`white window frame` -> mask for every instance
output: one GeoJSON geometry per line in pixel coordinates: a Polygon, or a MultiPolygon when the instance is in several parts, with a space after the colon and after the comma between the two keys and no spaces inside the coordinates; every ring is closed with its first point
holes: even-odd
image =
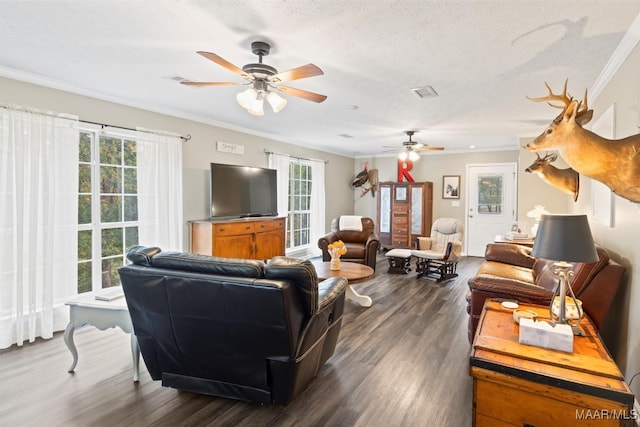
{"type": "MultiPolygon", "coordinates": [[[[129,140],[137,143],[134,133],[106,131],[100,127],[87,124],[80,127],[80,135],[89,133],[91,137],[91,163],[82,162],[78,158],[78,167],[82,164],[91,164],[91,223],[85,224],[78,224],[78,231],[91,231],[92,236],[91,259],[91,292],[102,290],[102,259],[115,259],[121,256],[123,264],[127,263],[126,256],[126,237],[123,235],[123,251],[122,255],[116,255],[102,258],[102,231],[108,229],[134,227],[139,227],[140,218],[134,221],[124,221],[124,211],[125,207],[124,196],[131,193],[124,193],[124,175],[123,179],[121,193],[112,193],[123,197],[122,210],[122,221],[116,222],[106,222],[98,221],[101,215],[100,204],[101,197],[100,182],[100,168],[102,164],[98,162],[99,152],[99,142],[101,136],[116,138],[123,140],[129,140]]],[[[123,168],[132,168],[122,163],[118,166],[123,168]]],[[[80,287],[78,282],[76,288],[80,287]]],[[[138,168],[137,162],[135,168],[138,168]]]]}

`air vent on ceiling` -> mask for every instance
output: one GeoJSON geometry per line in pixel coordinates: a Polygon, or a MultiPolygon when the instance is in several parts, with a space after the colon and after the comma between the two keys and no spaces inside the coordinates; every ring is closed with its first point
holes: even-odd
{"type": "Polygon", "coordinates": [[[420,87],[411,89],[419,98],[426,98],[437,97],[438,93],[434,90],[432,86],[422,86],[424,87],[420,87]]]}

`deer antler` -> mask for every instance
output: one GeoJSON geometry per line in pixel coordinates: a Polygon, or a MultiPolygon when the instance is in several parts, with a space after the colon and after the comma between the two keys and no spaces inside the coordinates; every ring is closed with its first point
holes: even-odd
{"type": "Polygon", "coordinates": [[[551,106],[555,108],[565,108],[572,102],[572,97],[567,94],[567,88],[568,78],[565,82],[563,92],[562,94],[554,94],[551,88],[545,81],[545,85],[549,93],[548,95],[544,97],[532,98],[527,96],[527,99],[537,102],[547,102],[551,106]],[[563,103],[563,106],[555,105],[548,101],[558,101],[563,103]]]}
{"type": "Polygon", "coordinates": [[[585,89],[584,99],[580,102],[578,109],[578,114],[580,114],[580,113],[588,110],[587,90],[588,89],[585,89]]]}

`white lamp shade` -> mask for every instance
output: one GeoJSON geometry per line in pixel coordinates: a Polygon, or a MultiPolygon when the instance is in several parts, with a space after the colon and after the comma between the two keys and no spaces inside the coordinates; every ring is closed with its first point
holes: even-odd
{"type": "Polygon", "coordinates": [[[271,106],[274,112],[274,113],[278,113],[280,111],[286,106],[287,102],[287,100],[283,98],[276,93],[272,91],[270,91],[267,96],[267,100],[271,106]]]}
{"type": "Polygon", "coordinates": [[[403,161],[407,160],[408,156],[408,155],[407,151],[404,150],[400,152],[398,157],[399,157],[400,160],[403,161]]]}
{"type": "Polygon", "coordinates": [[[253,115],[258,116],[263,116],[264,114],[263,101],[261,100],[256,100],[255,105],[250,108],[247,109],[248,112],[253,115]]]}
{"type": "Polygon", "coordinates": [[[416,161],[420,158],[419,154],[412,150],[411,150],[408,155],[409,159],[410,160],[414,162],[416,161]]]}
{"type": "Polygon", "coordinates": [[[256,101],[257,96],[257,92],[254,88],[250,88],[236,95],[236,98],[239,105],[246,109],[252,108],[256,101]]]}

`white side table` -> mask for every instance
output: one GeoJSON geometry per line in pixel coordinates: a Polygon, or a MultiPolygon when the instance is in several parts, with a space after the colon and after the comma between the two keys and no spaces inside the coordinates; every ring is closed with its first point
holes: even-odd
{"type": "Polygon", "coordinates": [[[110,301],[105,301],[97,300],[93,294],[81,296],[64,304],[70,305],[70,321],[65,330],[64,335],[64,341],[73,357],[73,361],[67,372],[73,372],[78,360],[78,353],[73,339],[74,329],[87,325],[91,325],[101,330],[104,330],[118,326],[125,332],[131,334],[131,348],[133,360],[133,380],[137,382],[139,379],[139,357],[140,353],[136,337],[134,333],[125,298],[121,297],[110,301]]]}

